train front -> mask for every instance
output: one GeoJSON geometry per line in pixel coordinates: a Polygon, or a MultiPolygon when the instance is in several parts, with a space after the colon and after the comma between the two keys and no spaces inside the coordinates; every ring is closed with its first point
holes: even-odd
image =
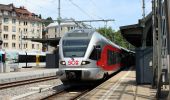
{"type": "Polygon", "coordinates": [[[96,61],[89,59],[90,54],[94,46],[92,43],[94,42],[91,40],[92,36],[92,33],[94,33],[94,31],[86,32],[86,30],[76,30],[69,33],[66,33],[61,39],[59,45],[59,52],[60,58],[59,63],[59,70],[63,72],[66,76],[65,79],[68,80],[75,80],[73,79],[80,80],[96,80],[96,72],[97,74],[100,70],[96,65],[96,61]]]}

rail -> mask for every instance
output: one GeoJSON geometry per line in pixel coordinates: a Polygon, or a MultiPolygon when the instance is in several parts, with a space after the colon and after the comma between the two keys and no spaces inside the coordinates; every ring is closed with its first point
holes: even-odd
{"type": "Polygon", "coordinates": [[[30,84],[44,81],[56,79],[59,77],[56,76],[50,76],[46,77],[38,78],[26,80],[13,82],[0,84],[0,89],[4,89],[18,86],[30,84]]]}

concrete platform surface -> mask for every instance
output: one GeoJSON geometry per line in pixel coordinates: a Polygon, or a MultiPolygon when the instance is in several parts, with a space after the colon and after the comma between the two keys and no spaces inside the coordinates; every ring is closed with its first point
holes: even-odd
{"type": "Polygon", "coordinates": [[[0,84],[13,82],[18,81],[26,80],[31,79],[45,77],[57,75],[59,75],[58,68],[24,68],[19,71],[21,72],[14,72],[4,73],[0,73],[0,84]]]}
{"type": "Polygon", "coordinates": [[[153,100],[157,99],[155,98],[156,90],[152,89],[151,86],[152,85],[136,85],[136,77],[135,73],[137,73],[133,70],[128,70],[130,71],[122,71],[113,77],[97,87],[88,93],[82,96],[79,100],[153,100]]]}

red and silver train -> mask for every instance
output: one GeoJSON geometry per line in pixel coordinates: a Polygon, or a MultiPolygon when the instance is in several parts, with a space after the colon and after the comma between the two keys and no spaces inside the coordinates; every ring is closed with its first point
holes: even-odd
{"type": "Polygon", "coordinates": [[[59,45],[59,54],[60,58],[59,60],[60,64],[59,65],[59,69],[66,75],[66,79],[71,79],[90,80],[96,80],[105,78],[108,75],[117,71],[122,67],[126,66],[124,62],[126,60],[127,62],[127,57],[129,58],[131,54],[133,54],[134,53],[130,51],[119,46],[107,39],[103,36],[94,30],[92,29],[77,29],[79,30],[74,30],[65,34],[61,39],[59,45]]]}

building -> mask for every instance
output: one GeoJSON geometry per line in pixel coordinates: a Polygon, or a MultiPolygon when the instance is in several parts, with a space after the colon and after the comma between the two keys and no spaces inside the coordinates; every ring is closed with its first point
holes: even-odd
{"type": "MultiPolygon", "coordinates": [[[[46,29],[47,31],[46,37],[49,38],[53,38],[62,37],[64,34],[65,33],[74,29],[79,28],[76,26],[78,25],[73,22],[67,22],[63,23],[65,22],[61,23],[60,28],[60,35],[59,32],[59,27],[58,22],[54,22],[54,23],[49,24],[46,29]]],[[[53,52],[55,49],[55,47],[49,46],[48,44],[47,49],[49,52],[53,52]]]]}
{"type": "Polygon", "coordinates": [[[65,33],[78,27],[77,26],[74,22],[71,22],[61,23],[60,30],[60,35],[59,33],[59,29],[58,22],[56,22],[49,24],[47,27],[47,34],[48,38],[51,38],[62,37],[64,33],[65,33]]]}
{"type": "Polygon", "coordinates": [[[26,8],[22,7],[17,8],[12,4],[7,5],[1,4],[0,5],[0,36],[3,41],[2,48],[6,50],[22,50],[26,51],[35,50],[41,51],[42,47],[42,44],[37,42],[32,42],[28,40],[24,40],[24,38],[42,38],[42,22],[40,18],[36,14],[29,12],[26,8]]]}

